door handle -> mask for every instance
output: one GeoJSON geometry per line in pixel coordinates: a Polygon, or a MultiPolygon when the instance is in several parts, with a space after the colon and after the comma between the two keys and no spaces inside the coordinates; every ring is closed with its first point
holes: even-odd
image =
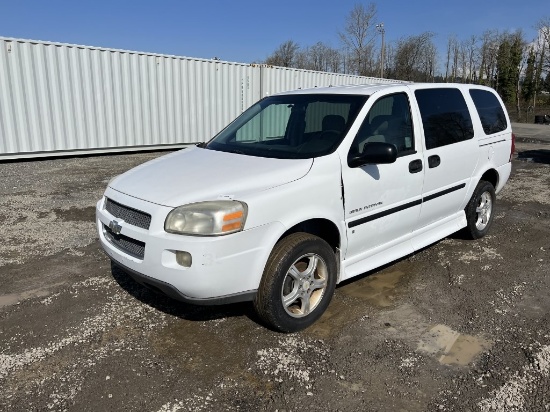
{"type": "Polygon", "coordinates": [[[409,163],[409,172],[412,173],[417,173],[421,171],[422,171],[423,167],[422,164],[422,160],[418,159],[416,160],[414,160],[409,163]]]}
{"type": "Polygon", "coordinates": [[[437,155],[431,155],[433,156],[429,156],[428,159],[429,168],[434,168],[440,165],[441,161],[440,157],[437,155]]]}

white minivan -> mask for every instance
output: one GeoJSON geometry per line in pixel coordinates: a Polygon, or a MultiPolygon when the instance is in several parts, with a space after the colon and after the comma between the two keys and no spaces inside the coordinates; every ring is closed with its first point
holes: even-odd
{"type": "Polygon", "coordinates": [[[493,221],[495,197],[509,179],[514,142],[509,118],[500,98],[492,89],[471,84],[394,84],[330,87],[281,93],[258,101],[210,141],[153,160],[112,179],[96,208],[99,239],[108,256],[141,284],[179,300],[196,304],[219,304],[251,300],[259,316],[273,329],[286,332],[300,331],[318,319],[327,307],[337,284],[414,252],[461,229],[473,239],[485,236],[493,221]]]}

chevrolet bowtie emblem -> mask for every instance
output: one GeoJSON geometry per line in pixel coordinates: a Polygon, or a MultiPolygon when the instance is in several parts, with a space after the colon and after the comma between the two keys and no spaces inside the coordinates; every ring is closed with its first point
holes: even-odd
{"type": "Polygon", "coordinates": [[[121,225],[122,221],[120,222],[116,220],[112,220],[109,224],[109,228],[113,233],[117,235],[121,233],[122,226],[121,225]]]}

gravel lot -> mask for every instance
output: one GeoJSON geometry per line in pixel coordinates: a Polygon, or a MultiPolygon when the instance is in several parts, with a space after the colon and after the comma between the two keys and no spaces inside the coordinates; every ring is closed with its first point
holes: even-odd
{"type": "Polygon", "coordinates": [[[465,411],[550,411],[550,128],[517,132],[518,157],[513,163],[513,176],[497,201],[496,220],[489,235],[479,241],[466,241],[456,234],[413,255],[339,286],[326,314],[310,329],[293,335],[277,334],[260,326],[249,303],[215,307],[192,307],[149,292],[115,269],[99,248],[94,221],[94,206],[111,177],[164,153],[147,153],[0,163],[0,386],[0,411],[68,410],[73,411],[121,410],[174,411],[465,411]]]}

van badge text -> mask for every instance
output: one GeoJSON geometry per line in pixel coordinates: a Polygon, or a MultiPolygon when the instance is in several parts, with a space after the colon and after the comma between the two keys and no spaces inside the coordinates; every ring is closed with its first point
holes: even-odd
{"type": "Polygon", "coordinates": [[[379,202],[377,203],[376,203],[359,208],[355,209],[350,211],[349,214],[353,214],[361,211],[370,209],[375,207],[380,206],[384,203],[383,202],[379,202]]]}

